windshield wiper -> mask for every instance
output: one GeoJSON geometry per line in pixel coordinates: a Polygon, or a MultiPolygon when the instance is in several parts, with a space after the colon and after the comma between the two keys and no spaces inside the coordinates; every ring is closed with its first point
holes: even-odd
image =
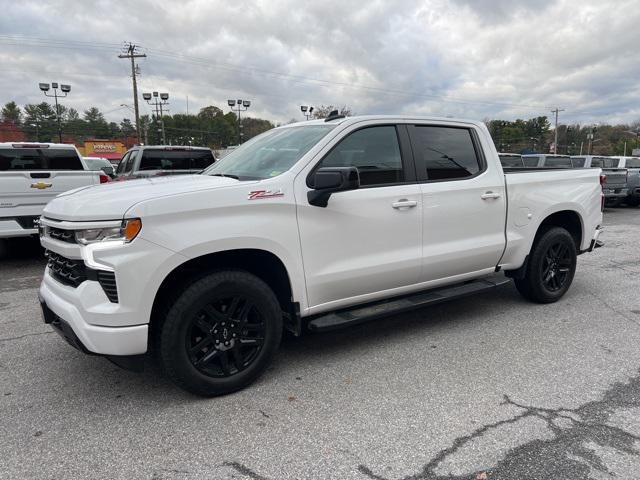
{"type": "Polygon", "coordinates": [[[231,174],[213,173],[215,174],[211,174],[211,176],[215,176],[232,178],[238,180],[239,180],[239,176],[231,174]]]}

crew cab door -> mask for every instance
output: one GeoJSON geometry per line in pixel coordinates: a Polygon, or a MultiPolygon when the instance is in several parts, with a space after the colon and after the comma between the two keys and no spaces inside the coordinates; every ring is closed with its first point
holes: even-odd
{"type": "Polygon", "coordinates": [[[420,281],[431,281],[495,268],[505,248],[506,196],[504,176],[496,158],[485,158],[478,131],[470,126],[414,124],[408,127],[415,159],[417,177],[420,184],[423,207],[423,266],[420,281]]]}
{"type": "Polygon", "coordinates": [[[415,181],[415,172],[410,157],[410,150],[406,128],[384,124],[351,129],[348,133],[329,143],[320,155],[320,160],[313,162],[296,177],[296,204],[309,307],[315,307],[314,313],[359,301],[373,300],[381,296],[389,296],[382,292],[417,283],[420,274],[422,249],[421,240],[422,207],[420,187],[415,181]],[[310,206],[307,197],[309,179],[319,167],[344,167],[357,166],[360,176],[360,188],[332,194],[326,207],[310,206]]]}

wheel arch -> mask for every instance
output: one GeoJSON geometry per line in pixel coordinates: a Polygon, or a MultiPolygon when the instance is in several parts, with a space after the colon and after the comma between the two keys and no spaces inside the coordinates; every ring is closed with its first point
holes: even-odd
{"type": "Polygon", "coordinates": [[[515,278],[523,278],[527,268],[530,254],[537,240],[544,232],[553,227],[560,227],[566,229],[573,238],[578,254],[581,250],[581,245],[584,239],[585,230],[584,221],[582,215],[576,210],[567,208],[548,213],[538,225],[528,244],[523,251],[521,248],[522,261],[518,262],[518,268],[512,269],[505,269],[505,273],[508,277],[515,278]]]}
{"type": "Polygon", "coordinates": [[[570,233],[574,240],[576,246],[576,250],[580,251],[584,236],[584,222],[580,213],[575,210],[560,210],[548,215],[538,226],[532,245],[539,236],[546,230],[551,227],[560,227],[565,229],[570,233]]]}
{"type": "Polygon", "coordinates": [[[300,332],[300,323],[299,308],[294,299],[291,277],[283,261],[275,254],[266,250],[254,248],[239,248],[214,252],[187,259],[182,263],[174,268],[164,279],[155,293],[149,325],[151,336],[155,335],[162,323],[166,311],[177,296],[192,282],[214,271],[227,269],[242,270],[257,276],[272,288],[281,306],[285,319],[284,325],[297,336],[300,332]]]}

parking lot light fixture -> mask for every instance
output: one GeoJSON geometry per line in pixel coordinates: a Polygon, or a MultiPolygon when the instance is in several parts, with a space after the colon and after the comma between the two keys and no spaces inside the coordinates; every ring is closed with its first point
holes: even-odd
{"type": "Polygon", "coordinates": [[[168,105],[169,93],[158,93],[156,90],[151,93],[143,93],[143,99],[150,105],[154,107],[156,118],[156,122],[158,118],[160,122],[160,128],[158,128],[158,132],[160,132],[162,136],[162,141],[165,146],[167,144],[166,135],[163,118],[163,106],[168,105]]]}
{"type": "Polygon", "coordinates": [[[303,114],[306,118],[306,120],[309,120],[312,115],[314,108],[313,106],[302,105],[300,108],[303,114]]]}
{"type": "Polygon", "coordinates": [[[238,141],[239,146],[242,142],[242,138],[243,134],[241,130],[242,126],[241,125],[241,112],[247,110],[251,105],[251,100],[236,99],[238,100],[228,100],[228,104],[232,111],[237,112],[238,116],[237,119],[238,141]]]}
{"type": "Polygon", "coordinates": [[[39,89],[43,92],[45,96],[49,97],[53,97],[55,100],[55,113],[57,122],[59,142],[62,143],[62,133],[60,115],[58,100],[58,97],[66,97],[71,90],[71,86],[68,84],[64,84],[60,85],[56,82],[52,82],[50,85],[47,83],[39,83],[39,89]],[[47,93],[51,87],[53,90],[53,95],[47,93]],[[59,87],[62,93],[58,93],[58,89],[59,87]]]}

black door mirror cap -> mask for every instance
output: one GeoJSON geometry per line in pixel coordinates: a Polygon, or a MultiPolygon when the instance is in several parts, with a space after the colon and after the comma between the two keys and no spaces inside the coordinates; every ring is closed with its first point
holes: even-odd
{"type": "Polygon", "coordinates": [[[332,193],[343,191],[358,189],[360,185],[359,170],[355,167],[324,167],[319,169],[314,173],[312,190],[307,193],[309,204],[325,208],[332,193]]]}

